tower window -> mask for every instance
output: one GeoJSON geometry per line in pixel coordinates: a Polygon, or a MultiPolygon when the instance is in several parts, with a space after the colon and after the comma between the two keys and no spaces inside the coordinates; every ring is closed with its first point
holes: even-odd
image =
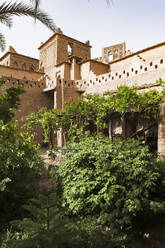
{"type": "Polygon", "coordinates": [[[113,54],[108,54],[108,62],[114,61],[113,60],[113,54]]]}
{"type": "Polygon", "coordinates": [[[69,43],[68,42],[67,51],[69,56],[73,54],[73,50],[72,52],[73,48],[72,50],[72,45],[69,43]]]}

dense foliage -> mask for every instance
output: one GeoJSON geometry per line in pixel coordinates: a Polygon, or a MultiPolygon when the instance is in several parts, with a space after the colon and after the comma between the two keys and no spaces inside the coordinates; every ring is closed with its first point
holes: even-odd
{"type": "Polygon", "coordinates": [[[164,194],[165,190],[164,176],[161,163],[140,140],[136,140],[132,134],[117,138],[113,136],[111,140],[107,139],[109,124],[116,114],[121,121],[134,120],[148,120],[153,123],[157,123],[159,105],[165,93],[154,90],[149,90],[143,93],[139,93],[136,88],[121,86],[114,95],[107,92],[107,96],[88,95],[85,100],[80,99],[76,102],[73,102],[63,110],[55,109],[49,111],[43,109],[27,117],[28,123],[26,132],[19,132],[17,121],[12,121],[13,111],[19,104],[19,95],[23,92],[23,88],[13,89],[6,89],[0,97],[0,214],[0,228],[4,230],[9,229],[4,235],[1,247],[6,248],[24,247],[31,248],[48,248],[80,247],[99,248],[103,247],[118,248],[139,248],[144,247],[144,240],[147,224],[158,218],[164,218],[165,204],[164,194]],[[44,142],[51,142],[51,149],[53,145],[52,139],[58,130],[63,131],[65,140],[68,141],[63,149],[65,154],[65,161],[59,165],[58,171],[51,169],[53,178],[55,173],[58,178],[58,182],[51,192],[45,191],[43,195],[37,191],[36,183],[44,172],[42,159],[37,154],[38,144],[33,141],[32,128],[39,125],[43,128],[44,142]]]}
{"type": "Polygon", "coordinates": [[[82,139],[79,143],[74,142],[67,146],[66,158],[59,168],[59,173],[62,179],[63,193],[63,205],[68,208],[69,213],[79,216],[94,216],[99,224],[108,226],[113,233],[123,233],[127,234],[130,232],[136,233],[139,220],[147,218],[155,212],[164,211],[165,203],[164,194],[165,189],[163,185],[161,167],[160,163],[149,151],[148,147],[142,145],[136,140],[132,139],[125,141],[118,139],[111,141],[103,137],[90,137],[82,139]]]}
{"type": "Polygon", "coordinates": [[[25,91],[19,87],[17,88],[11,88],[2,90],[2,94],[0,96],[0,203],[0,230],[9,224],[9,221],[20,217],[24,216],[25,212],[21,206],[30,198],[36,194],[35,186],[38,179],[43,172],[43,163],[41,158],[37,154],[37,152],[39,145],[32,140],[32,135],[27,132],[21,133],[18,129],[18,125],[17,121],[11,120],[14,115],[14,111],[18,106],[20,102],[19,95],[25,91]]]}

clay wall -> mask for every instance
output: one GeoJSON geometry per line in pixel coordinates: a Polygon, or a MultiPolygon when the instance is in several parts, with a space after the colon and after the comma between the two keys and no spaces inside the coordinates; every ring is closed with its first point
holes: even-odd
{"type": "Polygon", "coordinates": [[[109,65],[105,64],[92,60],[90,62],[90,71],[92,71],[96,76],[99,75],[104,74],[109,72],[109,65]]]}
{"type": "Polygon", "coordinates": [[[109,72],[109,65],[93,60],[89,60],[89,61],[82,63],[80,69],[80,73],[82,81],[83,80],[87,80],[87,79],[91,80],[89,79],[94,78],[98,75],[101,75],[109,72]]]}
{"type": "Polygon", "coordinates": [[[91,50],[90,52],[91,47],[89,45],[76,40],[62,34],[57,34],[57,64],[62,62],[67,61],[69,56],[76,56],[84,60],[90,59],[91,55],[91,50]]]}
{"type": "MultiPolygon", "coordinates": [[[[53,99],[52,95],[44,93],[43,90],[45,87],[45,82],[43,81],[40,82],[36,81],[24,80],[20,80],[13,78],[8,77],[4,77],[2,78],[5,83],[5,87],[7,88],[12,87],[17,87],[18,83],[25,89],[25,93],[24,93],[20,96],[21,102],[20,106],[18,108],[15,112],[16,115],[15,115],[14,119],[18,120],[20,126],[24,123],[21,119],[28,115],[29,114],[33,111],[37,111],[39,109],[43,107],[47,107],[48,109],[52,109],[53,107],[53,99]]],[[[41,130],[37,130],[37,133],[36,140],[42,143],[42,137],[41,130]]]]}
{"type": "Polygon", "coordinates": [[[58,79],[61,79],[70,80],[71,76],[71,64],[69,63],[64,63],[62,64],[57,66],[56,69],[54,78],[52,80],[48,80],[47,78],[46,89],[50,90],[48,89],[52,89],[56,87],[56,83],[58,79]]]}
{"type": "Polygon", "coordinates": [[[77,100],[80,96],[81,97],[83,92],[84,92],[81,86],[81,82],[80,84],[79,81],[66,80],[62,80],[60,78],[57,82],[56,90],[55,94],[56,106],[57,108],[62,109],[70,103],[77,100]],[[65,102],[67,103],[65,106],[65,102]]]}
{"type": "Polygon", "coordinates": [[[111,62],[108,60],[110,60],[109,56],[111,55],[111,60],[114,60],[124,57],[126,53],[126,46],[125,42],[122,43],[106,47],[102,49],[102,60],[105,60],[107,62],[111,62]]]}
{"type": "Polygon", "coordinates": [[[95,76],[93,72],[90,71],[90,62],[88,61],[83,63],[82,62],[80,69],[80,75],[82,80],[86,79],[87,78],[91,77],[91,73],[94,77],[95,76]]]}
{"type": "Polygon", "coordinates": [[[0,61],[0,65],[9,66],[10,66],[10,56],[11,58],[10,53],[9,53],[0,61]]]}
{"type": "Polygon", "coordinates": [[[57,65],[57,36],[54,36],[50,41],[40,48],[39,49],[40,52],[39,67],[42,71],[42,68],[46,74],[51,78],[53,77],[53,74],[55,65],[57,65]]]}
{"type": "Polygon", "coordinates": [[[39,72],[31,72],[20,69],[19,69],[8,67],[1,65],[0,66],[0,74],[1,76],[14,78],[21,79],[33,80],[37,80],[42,77],[43,77],[44,74],[39,72]]]}
{"type": "Polygon", "coordinates": [[[38,71],[39,69],[39,61],[36,59],[35,59],[25,56],[15,53],[11,53],[10,58],[10,67],[16,68],[17,69],[21,69],[29,71],[38,71]]]}
{"type": "Polygon", "coordinates": [[[144,72],[145,67],[150,67],[150,70],[154,70],[154,66],[153,62],[157,61],[155,60],[160,60],[164,58],[165,58],[165,44],[163,43],[162,45],[153,47],[154,48],[149,49],[145,49],[143,50],[128,56],[117,61],[112,62],[110,63],[111,71],[114,72],[118,72],[118,71],[127,73],[127,72],[131,74],[132,76],[135,72],[136,69],[139,73],[144,72]],[[132,69],[133,67],[133,71],[132,69]]]}
{"type": "Polygon", "coordinates": [[[111,64],[111,72],[104,74],[96,76],[92,73],[86,80],[86,92],[89,93],[103,94],[107,91],[112,91],[116,90],[119,85],[124,85],[142,87],[145,85],[152,85],[156,83],[156,80],[160,79],[165,80],[165,46],[164,49],[164,55],[161,47],[158,48],[158,54],[156,48],[155,51],[156,55],[153,55],[153,51],[146,51],[146,61],[141,60],[135,63],[135,61],[140,59],[135,55],[121,60],[122,61],[117,61],[111,64]],[[161,53],[161,56],[158,56],[159,53],[161,53]]]}
{"type": "Polygon", "coordinates": [[[0,65],[8,66],[13,68],[25,70],[30,71],[38,71],[39,69],[39,60],[26,56],[19,54],[15,53],[17,52],[11,53],[12,52],[8,52],[1,58],[0,65]]]}
{"type": "MultiPolygon", "coordinates": [[[[40,49],[40,70],[44,70],[46,74],[46,82],[47,86],[51,84],[52,84],[52,80],[53,81],[55,81],[55,75],[60,74],[61,74],[61,78],[65,78],[67,75],[66,79],[68,79],[76,77],[77,79],[80,78],[79,74],[79,70],[78,66],[74,66],[73,65],[72,70],[69,74],[68,71],[68,66],[65,66],[65,67],[67,71],[66,74],[61,66],[60,70],[58,65],[59,65],[65,62],[65,63],[70,62],[70,58],[74,55],[79,57],[82,59],[89,59],[90,57],[90,49],[91,47],[87,44],[83,43],[71,38],[59,33],[57,33],[51,37],[50,38],[50,39],[40,46],[39,51],[40,49]]],[[[56,83],[57,82],[53,82],[55,85],[56,83]]]]}
{"type": "MultiPolygon", "coordinates": [[[[81,79],[80,72],[80,66],[77,62],[75,57],[74,59],[73,57],[70,69],[70,79],[73,80],[77,80],[81,79]]],[[[65,79],[67,79],[66,77],[65,79]]]]}

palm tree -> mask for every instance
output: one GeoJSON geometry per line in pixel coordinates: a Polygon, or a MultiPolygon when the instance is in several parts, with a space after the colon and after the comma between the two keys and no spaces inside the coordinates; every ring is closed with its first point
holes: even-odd
{"type": "MultiPolygon", "coordinates": [[[[18,2],[12,3],[11,2],[7,3],[6,1],[1,4],[0,5],[0,22],[10,28],[12,28],[11,27],[13,23],[13,16],[30,16],[40,21],[41,22],[54,32],[55,32],[57,27],[56,26],[54,23],[54,21],[43,11],[38,8],[39,0],[35,0],[36,3],[34,7],[31,5],[26,4],[22,2],[18,2]]],[[[5,49],[5,44],[6,44],[4,35],[0,32],[0,47],[1,51],[4,51],[5,49]]]]}

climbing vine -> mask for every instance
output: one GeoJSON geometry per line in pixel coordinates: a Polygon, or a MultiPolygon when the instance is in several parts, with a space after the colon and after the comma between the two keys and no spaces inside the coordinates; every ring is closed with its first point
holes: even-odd
{"type": "MultiPolygon", "coordinates": [[[[75,102],[73,102],[63,110],[55,109],[50,110],[42,109],[35,113],[31,113],[27,118],[28,121],[27,128],[31,129],[35,126],[39,126],[43,128],[44,142],[50,142],[51,138],[51,132],[55,133],[60,130],[62,130],[65,136],[66,141],[67,140],[80,138],[86,134],[91,134],[93,135],[100,132],[104,133],[105,129],[107,129],[110,121],[114,118],[114,114],[118,114],[119,117],[124,119],[128,117],[131,118],[135,118],[146,120],[152,120],[153,123],[157,120],[158,116],[159,105],[161,101],[165,96],[165,91],[163,87],[161,93],[155,89],[147,89],[147,91],[139,92],[136,87],[119,86],[116,93],[108,93],[104,96],[94,95],[87,95],[83,100],[79,99],[75,102]]],[[[158,82],[162,85],[164,84],[163,80],[158,82]]]]}

